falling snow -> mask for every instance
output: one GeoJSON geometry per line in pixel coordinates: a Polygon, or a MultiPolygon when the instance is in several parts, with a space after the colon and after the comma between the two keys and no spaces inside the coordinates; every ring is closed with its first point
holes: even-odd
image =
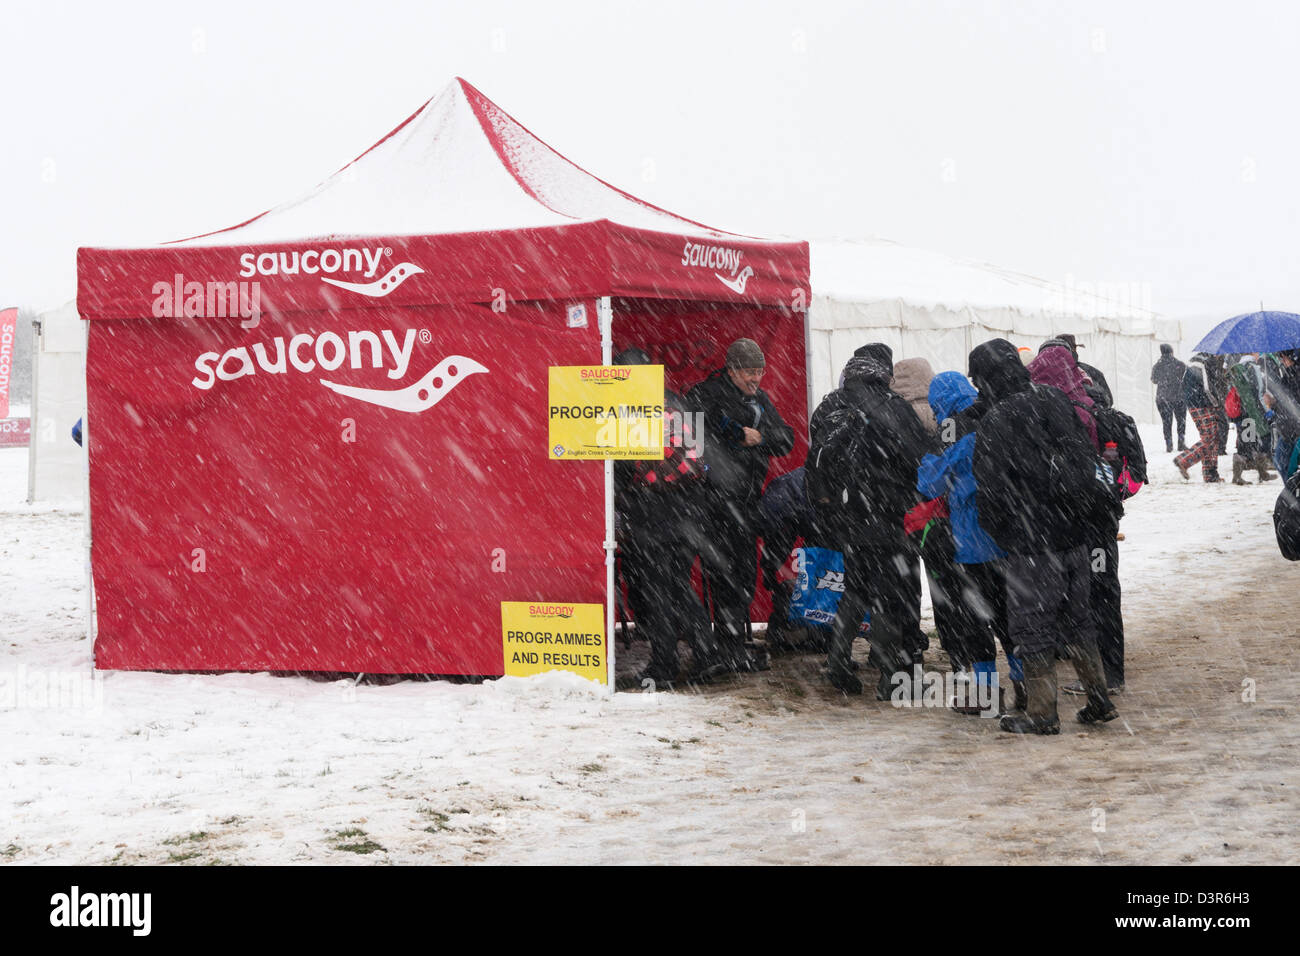
{"type": "MultiPolygon", "coordinates": [[[[93,673],[85,628],[81,513],[25,505],[26,451],[0,449],[0,675],[46,680],[44,699],[34,691],[0,706],[6,772],[0,794],[0,858],[21,863],[183,862],[930,862],[1293,863],[1300,676],[1295,669],[1294,567],[1281,561],[1272,538],[1271,511],[1277,487],[1184,484],[1165,453],[1152,454],[1152,484],[1128,504],[1120,549],[1128,654],[1128,682],[1115,723],[1086,729],[1067,722],[1060,737],[1025,739],[998,732],[996,722],[935,709],[898,710],[866,698],[844,698],[825,684],[816,654],[779,656],[772,670],[696,691],[606,694],[572,674],[469,683],[403,680],[373,683],[262,674],[93,673]]],[[[647,652],[637,643],[618,668],[630,674],[647,652]]],[[[1158,430],[1144,429],[1148,449],[1161,448],[1158,430]]],[[[947,668],[934,641],[928,663],[947,668]]]]}

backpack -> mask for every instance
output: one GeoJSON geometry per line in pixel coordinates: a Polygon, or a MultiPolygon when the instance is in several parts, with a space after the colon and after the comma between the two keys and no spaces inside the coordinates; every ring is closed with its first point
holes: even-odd
{"type": "Polygon", "coordinates": [[[1242,404],[1240,396],[1235,384],[1229,391],[1225,399],[1225,411],[1229,419],[1234,421],[1242,416],[1242,404]]]}
{"type": "MultiPolygon", "coordinates": [[[[1110,515],[1122,515],[1123,511],[1117,473],[1095,449],[1087,432],[1076,417],[1077,428],[1069,429],[1066,433],[1052,436],[1054,443],[1049,454],[1047,485],[1057,507],[1077,520],[1088,523],[1110,515]]],[[[1101,439],[1101,424],[1098,420],[1098,434],[1101,439]]],[[[1059,390],[1051,389],[1058,395],[1064,395],[1059,390]]],[[[1052,387],[1034,385],[1035,389],[1052,387]]],[[[1079,405],[1066,398],[1070,405],[1079,405]]]]}
{"type": "Polygon", "coordinates": [[[863,437],[870,422],[866,414],[856,406],[846,405],[834,410],[828,417],[808,453],[805,468],[806,495],[816,509],[831,513],[838,513],[848,510],[849,502],[856,483],[856,463],[863,452],[863,437]]]}
{"type": "Polygon", "coordinates": [[[867,411],[853,403],[845,403],[830,413],[809,450],[806,461],[805,478],[808,498],[815,510],[826,516],[846,516],[854,512],[860,500],[860,475],[865,471],[875,473],[880,470],[872,465],[884,464],[891,442],[880,440],[889,429],[875,417],[875,413],[885,399],[881,398],[867,411]]]}
{"type": "Polygon", "coordinates": [[[633,463],[628,484],[639,489],[662,490],[693,485],[699,482],[704,476],[706,468],[696,448],[692,447],[691,416],[680,399],[666,391],[663,418],[664,456],[662,460],[648,459],[636,459],[633,463]]]}
{"type": "Polygon", "coordinates": [[[1297,498],[1297,492],[1300,492],[1300,471],[1287,478],[1285,485],[1276,502],[1274,512],[1275,533],[1280,553],[1286,559],[1290,561],[1300,560],[1300,502],[1297,498]]]}
{"type": "Polygon", "coordinates": [[[1075,401],[1074,406],[1083,408],[1091,413],[1097,426],[1098,439],[1102,446],[1112,442],[1116,444],[1119,456],[1119,468],[1115,469],[1115,476],[1122,498],[1132,497],[1148,481],[1147,462],[1144,449],[1135,420],[1127,414],[1111,406],[1095,406],[1090,408],[1075,401]],[[1126,473],[1129,480],[1125,481],[1122,476],[1126,473]]]}

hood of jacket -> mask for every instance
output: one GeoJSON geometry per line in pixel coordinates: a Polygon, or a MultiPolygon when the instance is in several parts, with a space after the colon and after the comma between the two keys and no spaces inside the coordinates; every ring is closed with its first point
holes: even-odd
{"type": "Polygon", "coordinates": [[[974,403],[978,394],[975,388],[964,375],[955,371],[946,371],[938,374],[931,381],[928,392],[928,401],[937,421],[943,421],[968,408],[974,403]]]}
{"type": "Polygon", "coordinates": [[[1032,381],[1038,384],[1050,385],[1065,393],[1073,402],[1091,407],[1094,403],[1085,390],[1085,376],[1073,354],[1065,345],[1044,348],[1028,367],[1032,381]]]}
{"type": "Polygon", "coordinates": [[[990,402],[1000,401],[1008,396],[1028,389],[1031,383],[1030,374],[1020,358],[1018,349],[1006,339],[996,338],[976,346],[970,354],[968,367],[970,380],[983,398],[987,397],[990,402]]]}
{"type": "Polygon", "coordinates": [[[902,397],[910,402],[927,401],[929,386],[934,377],[933,368],[925,358],[908,358],[894,363],[892,389],[902,397]]]}
{"type": "Polygon", "coordinates": [[[888,387],[893,377],[893,366],[890,360],[882,361],[879,356],[872,354],[855,354],[845,366],[842,378],[844,387],[854,388],[869,384],[888,387]]]}

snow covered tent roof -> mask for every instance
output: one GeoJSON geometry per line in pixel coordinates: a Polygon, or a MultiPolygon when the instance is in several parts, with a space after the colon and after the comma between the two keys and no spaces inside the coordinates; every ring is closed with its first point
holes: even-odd
{"type": "Polygon", "coordinates": [[[1179,342],[1181,325],[1145,308],[1146,295],[1139,284],[1054,283],[1008,269],[913,248],[879,238],[856,240],[812,240],[810,330],[813,401],[833,387],[841,368],[856,347],[872,339],[890,344],[898,357],[925,356],[935,368],[964,370],[971,347],[992,337],[1004,337],[1019,345],[1035,347],[1051,335],[1069,331],[1085,346],[1081,358],[1107,375],[1118,405],[1142,421],[1153,420],[1155,412],[1149,374],[1161,341],[1179,342]]]}
{"type": "Polygon", "coordinates": [[[548,146],[464,79],[457,78],[367,151],[312,190],[233,227],[183,241],[187,244],[226,244],[308,238],[471,232],[567,225],[604,219],[637,228],[721,238],[733,235],[662,210],[595,177],[548,146]]]}
{"type": "Polygon", "coordinates": [[[106,280],[82,286],[78,304],[84,318],[124,318],[150,314],[141,275],[165,279],[174,274],[210,280],[277,276],[274,306],[281,311],[348,307],[329,286],[345,279],[352,292],[365,285],[397,306],[491,300],[496,287],[515,300],[550,299],[571,294],[698,299],[777,305],[789,304],[793,290],[807,286],[807,244],[766,241],[721,231],[653,206],[599,179],[556,152],[462,78],[458,78],[362,155],[307,193],[231,227],[123,255],[123,250],[79,249],[80,273],[106,280]],[[360,251],[328,247],[361,238],[383,242],[366,244],[386,251],[383,269],[406,262],[417,266],[399,276],[383,275],[360,251]],[[321,282],[320,272],[342,273],[321,282]]]}
{"type": "Polygon", "coordinates": [[[1057,319],[1084,333],[1098,329],[1133,335],[1155,335],[1177,341],[1181,336],[1177,324],[1140,305],[1141,291],[1130,286],[1056,283],[993,265],[913,248],[880,238],[859,240],[815,240],[811,242],[813,296],[841,303],[862,303],[896,301],[928,310],[973,313],[1011,310],[1021,314],[1024,333],[1033,335],[1066,330],[1044,328],[1041,319],[1057,319]]]}

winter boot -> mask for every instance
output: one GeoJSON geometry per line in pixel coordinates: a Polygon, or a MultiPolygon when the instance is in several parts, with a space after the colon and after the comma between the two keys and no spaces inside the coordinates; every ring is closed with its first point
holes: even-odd
{"type": "Polygon", "coordinates": [[[1022,713],[1026,712],[1028,703],[1027,684],[1023,679],[1018,681],[1013,680],[1012,685],[1014,692],[1015,703],[1013,709],[1022,713]]]}
{"type": "Polygon", "coordinates": [[[890,701],[893,697],[895,688],[894,675],[901,672],[907,675],[914,685],[913,675],[919,675],[923,669],[918,665],[914,665],[912,650],[880,634],[871,644],[870,656],[871,662],[880,670],[876,691],[876,699],[880,701],[890,701]]]}
{"type": "Polygon", "coordinates": [[[1000,719],[1000,726],[1003,731],[1020,734],[1056,735],[1061,731],[1057,711],[1057,690],[1054,651],[1048,651],[1040,654],[1026,655],[1021,658],[1028,695],[1028,699],[1024,714],[1007,714],[1000,719]]]}
{"type": "Polygon", "coordinates": [[[1102,662],[1095,639],[1069,647],[1071,658],[1077,675],[1087,694],[1088,704],[1076,713],[1079,723],[1109,722],[1119,715],[1110,699],[1102,662]]]}
{"type": "Polygon", "coordinates": [[[831,685],[845,694],[854,695],[860,695],[863,690],[862,682],[854,673],[850,661],[828,660],[826,673],[828,681],[831,685]]]}
{"type": "Polygon", "coordinates": [[[1246,460],[1242,455],[1234,453],[1232,457],[1232,464],[1233,472],[1232,483],[1236,485],[1249,485],[1250,483],[1242,478],[1242,473],[1247,464],[1246,460]]]}
{"type": "Polygon", "coordinates": [[[1260,483],[1272,480],[1278,476],[1268,470],[1272,463],[1266,455],[1259,453],[1254,456],[1253,463],[1253,467],[1257,472],[1260,483]]]}

